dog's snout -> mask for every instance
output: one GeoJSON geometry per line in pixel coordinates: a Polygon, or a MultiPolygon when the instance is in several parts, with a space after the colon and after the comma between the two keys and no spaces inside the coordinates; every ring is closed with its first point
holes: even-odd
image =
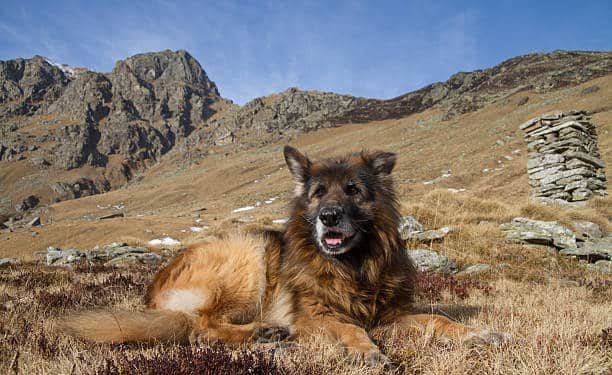
{"type": "Polygon", "coordinates": [[[337,226],[342,218],[343,212],[342,207],[338,206],[333,206],[331,207],[326,207],[322,209],[319,214],[319,217],[321,221],[325,226],[330,227],[337,226]]]}

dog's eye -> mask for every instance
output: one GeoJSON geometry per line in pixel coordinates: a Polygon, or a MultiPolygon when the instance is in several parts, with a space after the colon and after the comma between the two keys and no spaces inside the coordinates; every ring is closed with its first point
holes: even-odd
{"type": "Polygon", "coordinates": [[[314,196],[320,198],[325,195],[326,191],[326,188],[323,186],[318,186],[313,195],[314,196]]]}
{"type": "Polygon", "coordinates": [[[359,189],[356,185],[355,183],[349,182],[347,185],[345,190],[347,195],[355,195],[359,193],[359,189]]]}

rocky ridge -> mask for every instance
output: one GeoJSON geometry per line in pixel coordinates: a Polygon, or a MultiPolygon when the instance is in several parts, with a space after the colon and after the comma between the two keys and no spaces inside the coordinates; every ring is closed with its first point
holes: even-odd
{"type": "MultiPolygon", "coordinates": [[[[385,100],[355,97],[316,91],[301,91],[295,88],[291,88],[281,93],[255,99],[241,107],[235,107],[221,116],[211,119],[210,123],[223,130],[211,141],[215,144],[248,143],[252,141],[253,136],[277,138],[288,133],[313,130],[349,123],[359,123],[404,117],[437,106],[443,108],[446,114],[442,120],[448,120],[460,114],[476,111],[488,104],[505,98],[517,92],[533,89],[541,93],[574,85],[612,73],[612,52],[578,52],[556,51],[551,53],[535,53],[514,58],[488,69],[457,73],[444,82],[434,83],[423,88],[395,98],[385,100]]],[[[185,149],[202,148],[204,138],[201,133],[196,132],[185,140],[185,149]]]]}

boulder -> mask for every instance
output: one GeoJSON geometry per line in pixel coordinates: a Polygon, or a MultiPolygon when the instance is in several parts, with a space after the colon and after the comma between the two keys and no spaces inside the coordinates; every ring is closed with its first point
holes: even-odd
{"type": "Polygon", "coordinates": [[[423,225],[417,221],[414,217],[410,216],[402,217],[398,226],[398,230],[402,239],[406,240],[410,238],[415,234],[424,230],[423,225]]]}
{"type": "Polygon", "coordinates": [[[419,249],[411,250],[407,250],[408,254],[412,259],[417,267],[418,270],[424,272],[437,272],[447,274],[456,272],[457,268],[456,263],[447,257],[439,254],[435,251],[424,249],[419,249]]]}
{"type": "Polygon", "coordinates": [[[30,195],[24,199],[18,204],[15,207],[16,211],[20,212],[24,212],[34,208],[39,204],[39,198],[33,195],[30,195]]]}
{"type": "Polygon", "coordinates": [[[589,221],[581,220],[577,220],[573,222],[573,223],[577,231],[577,235],[584,239],[595,239],[603,237],[603,233],[599,226],[595,223],[589,221]]]}
{"type": "Polygon", "coordinates": [[[501,224],[499,228],[506,234],[506,239],[513,242],[522,243],[538,244],[554,246],[561,249],[572,248],[576,248],[576,236],[572,231],[562,226],[557,221],[546,221],[534,220],[521,217],[517,217],[511,221],[513,222],[501,224]]]}
{"type": "Polygon", "coordinates": [[[486,273],[490,271],[491,270],[491,266],[487,264],[477,264],[466,267],[465,269],[458,273],[458,275],[476,275],[486,273]]]}
{"type": "Polygon", "coordinates": [[[11,265],[20,263],[18,262],[20,261],[16,258],[12,257],[7,257],[9,258],[0,258],[0,266],[11,265]]]}
{"type": "Polygon", "coordinates": [[[585,265],[588,269],[604,273],[612,274],[612,261],[608,260],[599,260],[594,263],[585,265]]]}
{"type": "Polygon", "coordinates": [[[442,240],[444,237],[453,231],[453,229],[449,227],[441,227],[443,228],[432,230],[428,230],[423,232],[415,233],[409,238],[414,239],[421,242],[429,242],[442,240]]]}
{"type": "Polygon", "coordinates": [[[607,260],[612,260],[612,235],[607,237],[598,239],[593,239],[586,242],[581,247],[573,247],[560,250],[560,254],[574,256],[586,259],[591,262],[602,259],[607,260]]]}
{"type": "Polygon", "coordinates": [[[85,258],[86,254],[84,252],[74,249],[61,250],[61,249],[53,247],[49,247],[45,255],[47,265],[60,266],[69,266],[76,262],[81,260],[85,258]]]}
{"type": "Polygon", "coordinates": [[[162,262],[165,259],[160,255],[155,253],[149,252],[128,252],[112,259],[105,263],[107,265],[118,266],[122,266],[134,264],[154,264],[162,262]]]}

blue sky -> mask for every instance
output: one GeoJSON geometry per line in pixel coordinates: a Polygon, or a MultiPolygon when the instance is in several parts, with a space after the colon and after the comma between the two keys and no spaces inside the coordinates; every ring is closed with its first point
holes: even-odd
{"type": "Polygon", "coordinates": [[[489,67],[513,56],[536,51],[549,51],[557,49],[612,50],[612,1],[534,1],[309,1],[114,1],[25,1],[1,0],[0,5],[0,60],[43,54],[54,61],[109,72],[115,61],[137,53],[167,49],[185,49],[198,59],[223,96],[241,104],[256,97],[280,91],[292,86],[370,97],[391,98],[433,82],[445,80],[453,73],[489,67]]]}

